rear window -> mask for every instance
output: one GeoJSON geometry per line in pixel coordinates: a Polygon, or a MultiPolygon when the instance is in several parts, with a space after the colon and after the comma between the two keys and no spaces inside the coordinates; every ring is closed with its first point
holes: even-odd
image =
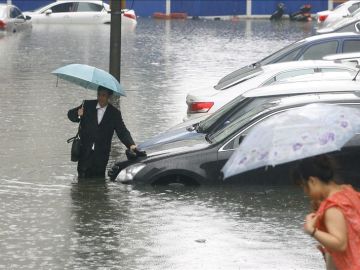
{"type": "Polygon", "coordinates": [[[300,48],[305,42],[307,41],[303,40],[291,44],[284,48],[278,51],[263,59],[258,63],[261,65],[266,65],[272,63],[277,63],[279,57],[281,59],[285,56],[289,55],[292,51],[300,48]]]}

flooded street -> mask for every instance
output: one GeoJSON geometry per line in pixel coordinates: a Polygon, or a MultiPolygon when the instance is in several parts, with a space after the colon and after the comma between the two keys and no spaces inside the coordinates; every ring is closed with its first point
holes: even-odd
{"type": "MultiPolygon", "coordinates": [[[[102,183],[77,183],[76,163],[70,162],[70,147],[65,141],[76,134],[77,126],[67,119],[67,110],[81,104],[82,99],[94,99],[97,93],[59,81],[50,72],[63,65],[74,63],[88,64],[107,70],[109,63],[109,25],[90,26],[34,25],[31,32],[0,37],[0,135],[0,250],[0,269],[259,269],[320,269],[323,265],[320,253],[316,250],[314,241],[302,231],[303,220],[309,208],[307,200],[298,187],[242,187],[238,186],[186,187],[133,187],[110,182],[102,183]]],[[[268,20],[228,21],[157,21],[149,19],[139,19],[136,29],[123,29],[121,82],[127,93],[127,98],[121,98],[120,105],[125,122],[137,143],[161,132],[180,122],[186,113],[185,97],[188,92],[195,89],[213,86],[223,76],[237,68],[258,60],[292,42],[312,34],[312,24],[293,23],[271,24],[268,20]]],[[[114,137],[110,165],[124,153],[124,146],[114,137]]]]}

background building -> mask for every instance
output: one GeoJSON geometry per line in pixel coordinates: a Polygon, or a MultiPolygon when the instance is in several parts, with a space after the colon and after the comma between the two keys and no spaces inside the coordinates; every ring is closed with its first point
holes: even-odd
{"type": "MultiPolygon", "coordinates": [[[[135,10],[136,14],[141,17],[147,17],[152,16],[153,13],[158,12],[166,13],[167,11],[173,13],[186,13],[190,16],[238,16],[245,15],[249,16],[254,15],[269,15],[275,11],[277,3],[281,2],[285,4],[286,8],[286,13],[291,13],[296,11],[304,4],[312,4],[312,13],[330,8],[346,1],[343,0],[126,0],[127,8],[131,8],[135,10]]],[[[25,11],[32,10],[55,1],[56,0],[12,0],[13,4],[17,5],[21,9],[25,11]]],[[[6,0],[0,0],[0,2],[6,2],[6,0]]],[[[109,0],[105,0],[105,2],[109,2],[109,0]]]]}

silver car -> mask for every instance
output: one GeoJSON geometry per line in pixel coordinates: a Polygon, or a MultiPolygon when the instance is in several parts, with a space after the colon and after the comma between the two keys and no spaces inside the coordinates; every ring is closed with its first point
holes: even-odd
{"type": "Polygon", "coordinates": [[[29,29],[32,27],[31,17],[27,16],[24,15],[20,10],[20,9],[13,5],[4,4],[0,4],[0,34],[8,33],[9,32],[13,33],[29,29]]]}

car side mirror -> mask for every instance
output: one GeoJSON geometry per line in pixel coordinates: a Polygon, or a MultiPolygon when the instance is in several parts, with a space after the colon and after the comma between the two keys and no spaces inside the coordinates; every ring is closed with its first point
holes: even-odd
{"type": "Polygon", "coordinates": [[[27,15],[28,16],[25,16],[26,21],[27,20],[31,20],[31,17],[27,15]]]}
{"type": "Polygon", "coordinates": [[[52,14],[52,10],[50,9],[49,9],[45,11],[45,15],[47,15],[47,16],[51,14],[52,14]]]}
{"type": "Polygon", "coordinates": [[[20,14],[22,15],[18,15],[17,18],[17,19],[21,19],[25,20],[27,19],[23,16],[25,15],[20,14]]]}

